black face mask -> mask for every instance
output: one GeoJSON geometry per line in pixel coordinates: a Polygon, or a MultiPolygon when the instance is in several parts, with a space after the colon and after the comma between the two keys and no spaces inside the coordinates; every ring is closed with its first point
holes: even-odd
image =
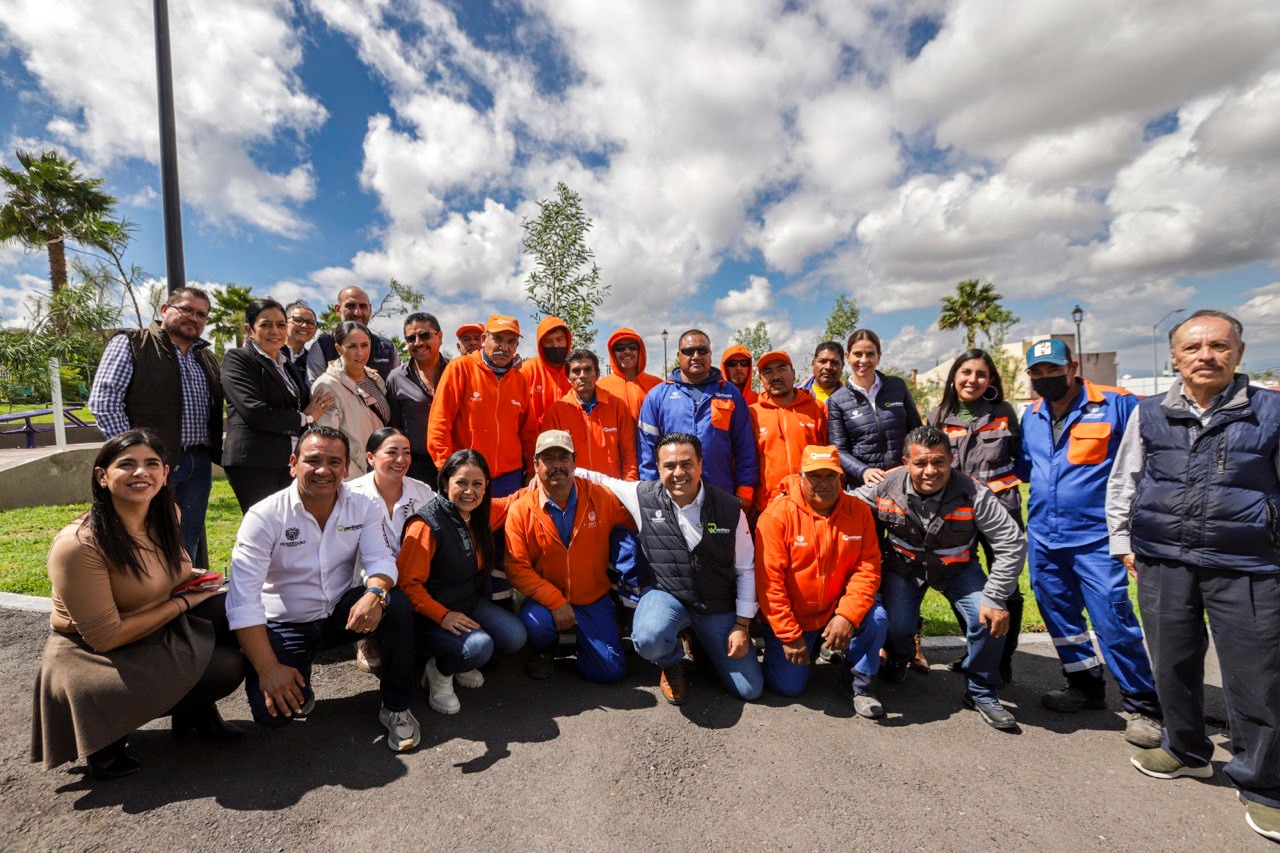
{"type": "Polygon", "coordinates": [[[1031,380],[1031,387],[1038,395],[1050,402],[1058,402],[1067,395],[1070,386],[1067,378],[1064,374],[1056,376],[1049,376],[1031,380]]]}
{"type": "Polygon", "coordinates": [[[546,362],[554,366],[560,366],[564,364],[568,353],[568,347],[547,347],[543,346],[541,352],[546,362]]]}

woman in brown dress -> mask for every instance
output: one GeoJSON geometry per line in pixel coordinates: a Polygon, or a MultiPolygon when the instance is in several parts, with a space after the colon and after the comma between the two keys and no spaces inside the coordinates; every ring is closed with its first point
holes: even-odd
{"type": "Polygon", "coordinates": [[[142,766],[127,750],[127,738],[136,728],[158,717],[171,715],[173,736],[181,738],[196,734],[209,741],[237,740],[243,733],[221,720],[214,703],[234,691],[244,678],[245,661],[225,618],[221,579],[173,595],[174,588],[203,573],[194,570],[183,547],[175,503],[166,484],[169,471],[163,446],[153,431],[129,430],[106,441],[94,461],[91,510],[57,534],[48,556],[48,571],[52,586],[52,628],[35,685],[31,759],[51,768],[84,757],[94,778],[112,779],[138,771],[142,766]]]}

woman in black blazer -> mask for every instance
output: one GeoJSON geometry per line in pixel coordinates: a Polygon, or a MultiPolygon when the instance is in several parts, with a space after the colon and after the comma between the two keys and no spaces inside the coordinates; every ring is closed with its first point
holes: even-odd
{"type": "Polygon", "coordinates": [[[281,304],[269,298],[254,300],[246,309],[246,344],[226,351],[220,375],[227,404],[227,428],[221,462],[242,512],[266,497],[290,485],[289,460],[301,432],[316,419],[334,407],[332,395],[322,390],[312,398],[302,372],[280,355],[286,339],[286,318],[281,304]]]}

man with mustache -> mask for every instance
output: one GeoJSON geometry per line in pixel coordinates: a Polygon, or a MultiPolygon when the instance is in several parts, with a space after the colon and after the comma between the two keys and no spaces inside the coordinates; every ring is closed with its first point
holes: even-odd
{"type": "Polygon", "coordinates": [[[811,392],[817,401],[825,407],[830,396],[841,386],[844,367],[844,348],[841,343],[834,341],[825,341],[817,345],[811,367],[812,375],[799,387],[811,392]]]}
{"type": "Polygon", "coordinates": [[[1042,695],[1042,705],[1064,714],[1106,707],[1103,661],[1119,685],[1126,723],[1125,740],[1144,749],[1159,746],[1162,713],[1139,622],[1128,596],[1129,579],[1122,561],[1110,554],[1105,510],[1107,482],[1120,443],[1138,399],[1123,389],[1097,385],[1079,376],[1077,364],[1064,341],[1051,338],[1035,342],[1027,352],[1027,373],[1040,400],[1025,409],[1021,423],[1022,451],[1015,464],[1016,476],[1030,484],[1027,525],[1031,587],[1066,676],[1067,686],[1042,695]],[[1102,659],[1095,653],[1090,626],[1102,652],[1102,659]]]}

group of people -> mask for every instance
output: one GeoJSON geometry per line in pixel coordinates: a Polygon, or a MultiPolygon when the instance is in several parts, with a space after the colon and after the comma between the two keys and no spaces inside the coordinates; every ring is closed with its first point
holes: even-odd
{"type": "Polygon", "coordinates": [[[886,714],[876,686],[930,671],[919,644],[921,599],[930,587],[948,599],[966,639],[964,704],[996,730],[1018,726],[998,692],[1011,679],[1023,604],[1018,582],[1024,563],[1065,680],[1040,700],[1061,714],[1106,707],[1104,671],[1117,682],[1136,769],[1153,778],[1212,775],[1202,699],[1207,616],[1223,671],[1233,756],[1224,771],[1240,791],[1251,828],[1280,841],[1280,395],[1254,387],[1236,370],[1245,350],[1240,322],[1219,311],[1198,311],[1169,333],[1176,379],[1168,393],[1143,399],[1083,378],[1068,346],[1056,338],[1036,342],[1025,355],[1035,400],[1018,416],[989,353],[969,349],[953,361],[939,405],[922,417],[904,379],[880,372],[881,340],[869,329],[819,345],[801,386],[790,354],[729,347],[716,368],[710,336],[694,328],[678,337],[675,368],[664,378],[648,373],[642,336],[624,327],[608,337],[609,370],[554,316],[538,324],[535,357],[519,359],[520,322],[502,314],[457,330],[458,356],[447,357],[436,317],[412,313],[403,324],[409,359],[368,329],[369,297],[354,287],[338,295],[339,326],[317,337],[314,311],[258,299],[246,310],[246,342],[217,363],[200,335],[210,302],[198,289],[175,290],[150,329],[124,332],[110,341],[89,403],[108,439],[94,464],[92,510],[59,534],[49,556],[54,623],[37,686],[32,758],[53,766],[82,757],[104,779],[137,771],[126,738],[142,721],[169,714],[176,734],[234,741],[242,732],[219,717],[215,703],[243,682],[255,721],[277,727],[314,711],[310,665],[321,648],[358,641],[358,664],[378,676],[388,747],[412,750],[422,733],[411,707],[419,674],[432,711],[459,712],[457,688],[480,688],[490,661],[525,650],[529,677],[551,678],[554,657],[569,649],[581,678],[610,684],[628,676],[627,645],[657,668],[660,693],[674,705],[688,698],[687,660],[700,660],[730,694],[744,700],[803,692],[816,659],[830,658],[856,715],[874,720],[886,714]],[[244,512],[226,588],[192,568],[209,491],[209,462],[220,460],[244,512]],[[1137,575],[1142,625],[1129,600],[1129,575],[1137,575]],[[1025,519],[1019,485],[1030,484],[1025,519]]]}

